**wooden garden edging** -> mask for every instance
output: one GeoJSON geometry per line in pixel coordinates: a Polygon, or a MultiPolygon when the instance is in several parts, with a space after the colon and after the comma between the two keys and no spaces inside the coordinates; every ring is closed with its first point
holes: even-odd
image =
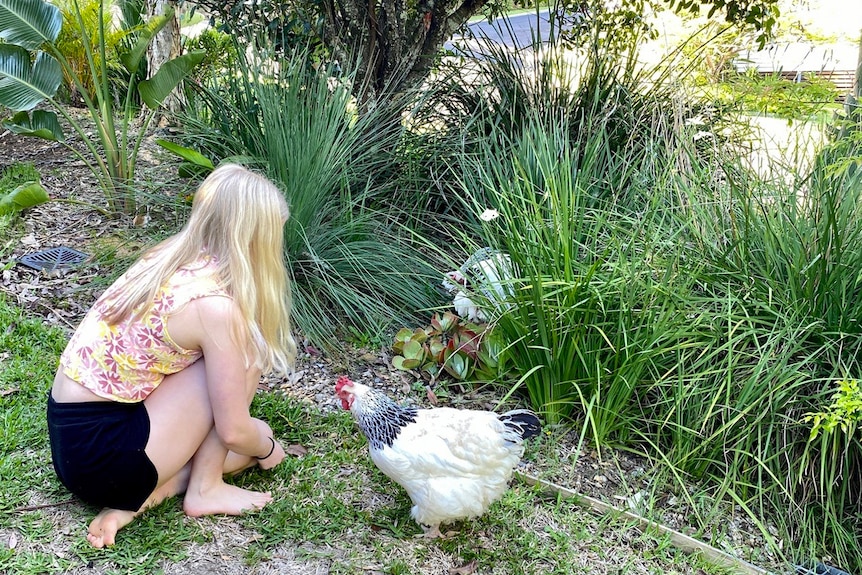
{"type": "Polygon", "coordinates": [[[656,532],[666,536],[678,548],[687,553],[699,552],[710,561],[716,564],[733,569],[742,575],[775,575],[769,571],[760,568],[700,541],[654,521],[649,520],[636,514],[620,509],[596,499],[525,473],[516,471],[515,476],[529,485],[541,487],[545,491],[573,500],[579,505],[598,514],[613,514],[637,523],[640,532],[656,532]]]}

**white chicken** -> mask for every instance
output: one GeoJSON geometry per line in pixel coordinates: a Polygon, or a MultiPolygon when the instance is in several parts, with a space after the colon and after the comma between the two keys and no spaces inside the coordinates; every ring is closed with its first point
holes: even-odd
{"type": "Polygon", "coordinates": [[[380,470],[406,490],[413,504],[410,515],[422,528],[426,538],[440,537],[440,524],[477,517],[485,513],[491,504],[501,498],[524,451],[523,440],[540,433],[540,421],[532,411],[521,409],[499,414],[488,411],[445,408],[424,409],[398,405],[383,393],[341,376],[336,383],[336,394],[345,410],[350,410],[368,441],[371,459],[380,470]]]}

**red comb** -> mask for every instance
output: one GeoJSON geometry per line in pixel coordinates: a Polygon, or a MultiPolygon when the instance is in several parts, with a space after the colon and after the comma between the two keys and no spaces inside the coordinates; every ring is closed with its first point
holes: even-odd
{"type": "Polygon", "coordinates": [[[335,387],[336,393],[340,392],[345,385],[352,384],[352,382],[347,376],[341,375],[337,380],[335,387]]]}

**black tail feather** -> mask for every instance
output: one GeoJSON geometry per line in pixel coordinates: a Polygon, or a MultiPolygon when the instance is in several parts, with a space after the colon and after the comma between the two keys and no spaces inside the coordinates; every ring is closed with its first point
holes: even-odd
{"type": "Polygon", "coordinates": [[[540,435],[541,430],[541,424],[539,419],[535,413],[526,409],[515,409],[499,415],[499,419],[508,427],[513,430],[518,432],[524,440],[540,435]]]}

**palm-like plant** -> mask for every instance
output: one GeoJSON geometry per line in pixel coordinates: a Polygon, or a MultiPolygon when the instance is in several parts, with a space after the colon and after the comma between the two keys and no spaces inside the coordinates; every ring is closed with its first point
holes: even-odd
{"type": "Polygon", "coordinates": [[[60,142],[88,165],[106,192],[109,210],[130,214],[135,211],[135,198],[129,185],[134,175],[138,149],[157,109],[178,84],[203,58],[203,52],[185,54],[166,63],[147,80],[137,82],[137,74],[149,42],[173,15],[168,13],[128,32],[134,40],[119,58],[129,76],[125,94],[114,94],[107,67],[105,17],[105,2],[100,2],[96,44],[92,42],[80,6],[73,0],[74,19],[80,30],[88,67],[84,72],[76,71],[57,43],[63,23],[62,14],[57,7],[43,0],[0,0],[0,38],[6,43],[0,44],[0,104],[17,113],[3,125],[14,132],[60,142]],[[73,82],[85,105],[95,126],[95,135],[90,135],[83,125],[55,97],[64,75],[73,82]],[[63,118],[86,146],[84,154],[67,143],[58,115],[63,118]],[[149,108],[135,133],[132,128],[138,110],[133,97],[136,92],[149,108]],[[46,101],[55,111],[33,108],[46,101]],[[120,101],[119,118],[116,113],[116,101],[120,101]],[[94,90],[85,89],[85,83],[92,83],[94,90]]]}

